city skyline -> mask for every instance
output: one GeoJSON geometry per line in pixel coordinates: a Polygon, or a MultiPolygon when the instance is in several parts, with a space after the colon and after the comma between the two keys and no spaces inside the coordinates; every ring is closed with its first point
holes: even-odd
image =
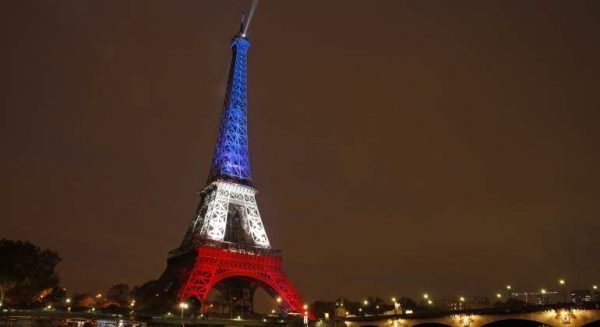
{"type": "MultiPolygon", "coordinates": [[[[249,113],[250,157],[263,219],[273,245],[284,250],[286,270],[306,300],[420,295],[426,292],[442,297],[495,294],[509,283],[518,290],[554,289],[561,278],[572,288],[588,288],[599,283],[598,196],[598,104],[599,44],[595,35],[600,23],[594,19],[592,2],[490,3],[464,2],[464,7],[402,2],[333,2],[316,6],[306,2],[263,2],[249,34],[254,43],[249,59],[249,113]]],[[[15,2],[4,13],[9,48],[4,52],[8,66],[3,137],[8,154],[1,165],[8,183],[0,226],[2,237],[27,240],[58,251],[63,258],[59,271],[64,286],[81,292],[103,290],[120,281],[137,285],[159,276],[168,251],[176,247],[191,218],[210,166],[229,63],[228,41],[234,33],[239,12],[249,7],[248,1],[199,3],[195,1],[132,3],[90,1],[32,4],[15,2]]]]}

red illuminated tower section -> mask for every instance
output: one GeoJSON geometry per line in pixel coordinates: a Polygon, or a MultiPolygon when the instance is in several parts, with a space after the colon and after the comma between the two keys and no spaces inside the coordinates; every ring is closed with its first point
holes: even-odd
{"type": "Polygon", "coordinates": [[[252,185],[248,146],[247,119],[247,54],[251,43],[242,30],[232,40],[231,47],[233,52],[226,94],[221,117],[220,127],[207,184],[200,193],[201,199],[195,215],[181,245],[170,253],[167,268],[157,283],[157,298],[160,291],[176,296],[179,301],[195,300],[201,304],[205,302],[212,289],[216,289],[231,301],[238,301],[244,311],[251,311],[254,292],[260,286],[270,295],[281,299],[280,304],[283,310],[290,313],[302,313],[303,306],[299,293],[283,271],[280,251],[272,249],[261,219],[255,196],[256,192],[252,185]]]}

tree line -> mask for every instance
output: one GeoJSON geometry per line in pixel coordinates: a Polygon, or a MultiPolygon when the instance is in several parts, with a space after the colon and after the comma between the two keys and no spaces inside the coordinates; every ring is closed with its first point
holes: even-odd
{"type": "Polygon", "coordinates": [[[62,260],[56,251],[45,249],[26,241],[1,239],[0,244],[0,305],[4,307],[27,309],[52,307],[79,310],[102,308],[120,311],[129,310],[135,307],[136,293],[140,293],[141,287],[132,287],[123,283],[116,284],[103,293],[92,294],[88,293],[83,293],[68,295],[66,289],[60,285],[60,279],[56,270],[57,266],[62,260]]]}
{"type": "MultiPolygon", "coordinates": [[[[177,305],[176,295],[170,296],[160,289],[156,281],[149,281],[139,286],[132,287],[123,283],[118,283],[102,293],[83,293],[67,295],[67,290],[60,286],[60,280],[56,270],[57,265],[61,262],[61,258],[56,251],[41,248],[29,242],[0,239],[0,306],[25,309],[46,308],[62,309],[71,311],[94,310],[122,313],[135,311],[162,314],[172,311],[177,305]]],[[[428,310],[435,310],[436,306],[429,304],[423,300],[418,302],[406,297],[393,300],[395,305],[390,302],[377,297],[369,297],[360,301],[356,301],[341,298],[335,301],[316,301],[310,306],[310,310],[318,316],[342,310],[351,314],[366,315],[377,315],[394,309],[396,304],[403,309],[428,310]]],[[[514,307],[527,305],[522,301],[510,298],[507,302],[494,302],[494,306],[510,305],[514,307]]],[[[190,310],[201,307],[198,302],[190,301],[190,310]]],[[[490,306],[489,301],[479,305],[490,306]]]]}

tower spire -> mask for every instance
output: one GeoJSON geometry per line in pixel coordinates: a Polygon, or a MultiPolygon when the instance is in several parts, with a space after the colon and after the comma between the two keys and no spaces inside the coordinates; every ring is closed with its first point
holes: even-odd
{"type": "Polygon", "coordinates": [[[242,14],[242,24],[240,32],[232,40],[231,47],[233,52],[224,104],[221,116],[219,132],[208,179],[208,184],[218,180],[225,180],[240,183],[251,187],[252,182],[248,146],[247,119],[247,56],[251,41],[243,35],[244,19],[242,14]]]}
{"type": "Polygon", "coordinates": [[[238,35],[245,37],[245,14],[242,10],[241,14],[240,31],[239,29],[238,35]]]}

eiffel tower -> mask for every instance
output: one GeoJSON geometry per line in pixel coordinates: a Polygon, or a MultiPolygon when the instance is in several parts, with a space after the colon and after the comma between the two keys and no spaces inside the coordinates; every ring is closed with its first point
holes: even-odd
{"type": "Polygon", "coordinates": [[[243,18],[240,32],[233,37],[231,44],[233,54],[218,136],[207,183],[200,193],[200,201],[191,223],[179,247],[169,253],[167,268],[158,281],[162,292],[176,296],[179,301],[195,300],[202,306],[211,290],[216,289],[244,312],[253,312],[253,296],[258,287],[263,288],[268,294],[277,299],[282,311],[293,314],[302,314],[303,306],[299,293],[283,271],[281,251],[272,249],[260,215],[255,196],[257,191],[253,188],[249,158],[247,124],[247,56],[251,41],[244,33],[243,18]]]}

